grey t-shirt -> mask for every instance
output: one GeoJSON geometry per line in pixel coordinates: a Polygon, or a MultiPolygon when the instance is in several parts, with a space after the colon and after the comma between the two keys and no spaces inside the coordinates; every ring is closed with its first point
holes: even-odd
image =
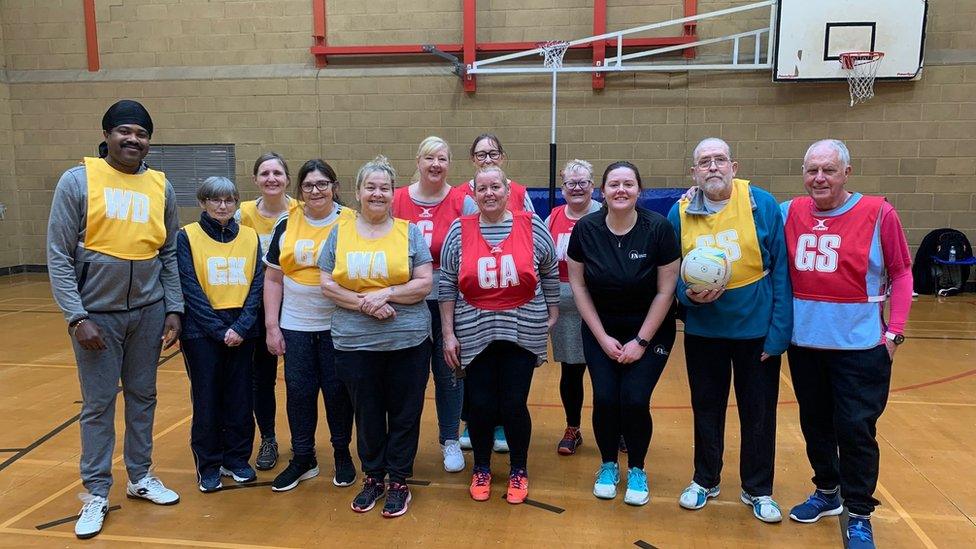
{"type": "MultiPolygon", "coordinates": [[[[356,310],[351,310],[337,306],[332,318],[331,333],[335,349],[343,351],[389,351],[412,347],[420,344],[430,335],[431,323],[429,308],[423,299],[417,303],[409,305],[390,303],[396,312],[396,317],[392,319],[380,320],[356,310]]],[[[432,263],[432,257],[421,230],[411,222],[408,228],[408,253],[411,277],[415,268],[422,265],[432,263]]],[[[335,268],[337,240],[341,230],[355,230],[354,224],[346,224],[340,223],[332,232],[324,244],[318,263],[320,269],[331,274],[335,268]]]]}

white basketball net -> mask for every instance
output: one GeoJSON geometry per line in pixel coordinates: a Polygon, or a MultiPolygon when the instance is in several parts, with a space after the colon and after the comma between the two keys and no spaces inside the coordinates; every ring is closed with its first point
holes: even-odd
{"type": "Polygon", "coordinates": [[[874,97],[873,85],[880,65],[880,61],[885,55],[881,52],[851,52],[841,54],[840,61],[843,69],[847,72],[851,101],[850,106],[865,102],[874,97]]]}
{"type": "Polygon", "coordinates": [[[569,43],[565,41],[550,41],[538,44],[542,50],[541,54],[544,56],[544,66],[547,68],[561,68],[564,55],[568,48],[569,43]]]}

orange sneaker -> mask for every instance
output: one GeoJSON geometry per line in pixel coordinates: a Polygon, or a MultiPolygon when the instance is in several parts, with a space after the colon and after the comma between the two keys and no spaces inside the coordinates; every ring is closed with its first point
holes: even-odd
{"type": "Polygon", "coordinates": [[[469,492],[472,498],[476,501],[486,501],[490,499],[491,483],[491,474],[489,470],[483,470],[476,467],[472,476],[472,480],[469,488],[469,492]]]}
{"type": "Polygon", "coordinates": [[[524,502],[527,497],[528,489],[528,481],[525,469],[517,469],[510,475],[509,480],[506,500],[511,504],[520,504],[524,502]]]}

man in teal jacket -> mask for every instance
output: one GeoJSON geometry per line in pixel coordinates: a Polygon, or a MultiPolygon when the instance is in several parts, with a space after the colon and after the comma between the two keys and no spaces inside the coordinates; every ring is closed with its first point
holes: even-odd
{"type": "Polygon", "coordinates": [[[741,501],[752,508],[755,517],[764,522],[779,522],[783,517],[772,495],[777,405],[781,356],[789,344],[792,330],[792,300],[782,217],[776,199],[769,193],[735,177],[737,167],[728,144],[719,138],[706,138],[694,150],[691,174],[698,189],[674,205],[668,216],[681,245],[683,257],[696,247],[707,246],[722,249],[732,264],[731,277],[725,287],[695,292],[679,277],[676,295],[685,309],[685,352],[694,416],[695,450],[693,483],[680,495],[679,504],[686,509],[701,509],[710,498],[718,495],[723,456],[725,417],[733,374],[741,427],[740,481],[742,486],[741,501]]]}

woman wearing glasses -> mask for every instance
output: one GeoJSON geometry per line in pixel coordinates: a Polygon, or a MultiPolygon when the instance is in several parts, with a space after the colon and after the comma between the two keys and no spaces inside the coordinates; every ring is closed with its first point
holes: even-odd
{"type": "Polygon", "coordinates": [[[649,408],[651,394],[662,373],[675,338],[675,319],[672,311],[681,250],[670,224],[662,215],[635,206],[643,184],[637,167],[628,162],[619,161],[609,165],[603,174],[602,189],[605,200],[603,210],[580,220],[573,229],[567,251],[569,277],[578,311],[584,322],[582,329],[583,350],[593,389],[593,427],[602,462],[592,492],[600,499],[614,499],[618,482],[618,437],[624,436],[628,449],[628,479],[624,503],[642,506],[650,500],[644,463],[652,433],[652,423],[649,408]]]}
{"type": "Polygon", "coordinates": [[[347,391],[336,375],[331,325],[335,304],[320,293],[320,276],[317,262],[323,244],[341,217],[352,212],[337,203],[338,179],[329,163],[316,159],[305,162],[298,174],[296,193],[301,201],[290,209],[276,225],[265,260],[266,266],[264,298],[267,349],[277,356],[285,355],[286,408],[291,434],[293,456],[287,468],[276,477],[272,484],[273,491],[286,491],[319,474],[315,451],[315,434],[318,417],[318,394],[323,393],[335,462],[335,486],[349,486],[355,481],[356,473],[349,450],[353,419],[353,408],[347,391]]]}
{"type": "Polygon", "coordinates": [[[177,235],[177,253],[182,290],[187,307],[184,315],[181,341],[187,372],[190,378],[193,413],[190,443],[197,471],[199,489],[204,493],[221,490],[221,475],[231,476],[238,482],[253,482],[257,476],[249,464],[254,434],[254,423],[251,416],[252,380],[251,375],[252,359],[259,333],[258,326],[263,320],[258,318],[262,292],[262,269],[258,236],[252,228],[239,226],[233,218],[240,195],[233,182],[222,177],[209,177],[196,192],[202,210],[199,220],[182,228],[177,235]]]}
{"type": "MultiPolygon", "coordinates": [[[[480,135],[475,139],[470,148],[470,159],[476,170],[493,165],[502,168],[507,158],[505,151],[500,140],[495,134],[485,133],[480,135]]],[[[508,183],[511,190],[511,194],[508,207],[510,211],[522,211],[535,212],[534,208],[525,186],[509,179],[508,183]]],[[[474,198],[474,179],[468,181],[468,185],[459,187],[466,195],[474,198]]],[[[464,214],[474,213],[474,208],[469,203],[464,214]]]]}
{"type": "MultiPolygon", "coordinates": [[[[242,202],[234,217],[241,225],[250,227],[256,231],[262,247],[261,259],[267,251],[275,225],[279,217],[298,202],[286,194],[289,178],[288,166],[283,157],[272,151],[260,156],[253,164],[253,182],[262,195],[255,200],[242,202]]],[[[278,448],[275,430],[276,403],[275,392],[278,358],[269,352],[263,343],[255,346],[253,366],[253,385],[254,417],[261,435],[261,442],[255,464],[257,470],[270,470],[277,464],[278,448]]],[[[260,341],[264,341],[265,335],[263,307],[259,314],[258,328],[260,332],[260,341]]]]}
{"type": "Polygon", "coordinates": [[[553,359],[561,363],[560,395],[565,413],[567,425],[563,437],[557,445],[557,452],[562,455],[573,455],[583,440],[580,432],[583,397],[583,377],[586,367],[580,331],[581,320],[570,288],[566,260],[566,252],[573,228],[582,217],[599,210],[600,204],[593,200],[592,166],[588,161],[575,159],[565,165],[562,172],[562,195],[567,203],[553,209],[546,222],[555,244],[559,267],[560,289],[559,317],[551,333],[553,359]]]}

